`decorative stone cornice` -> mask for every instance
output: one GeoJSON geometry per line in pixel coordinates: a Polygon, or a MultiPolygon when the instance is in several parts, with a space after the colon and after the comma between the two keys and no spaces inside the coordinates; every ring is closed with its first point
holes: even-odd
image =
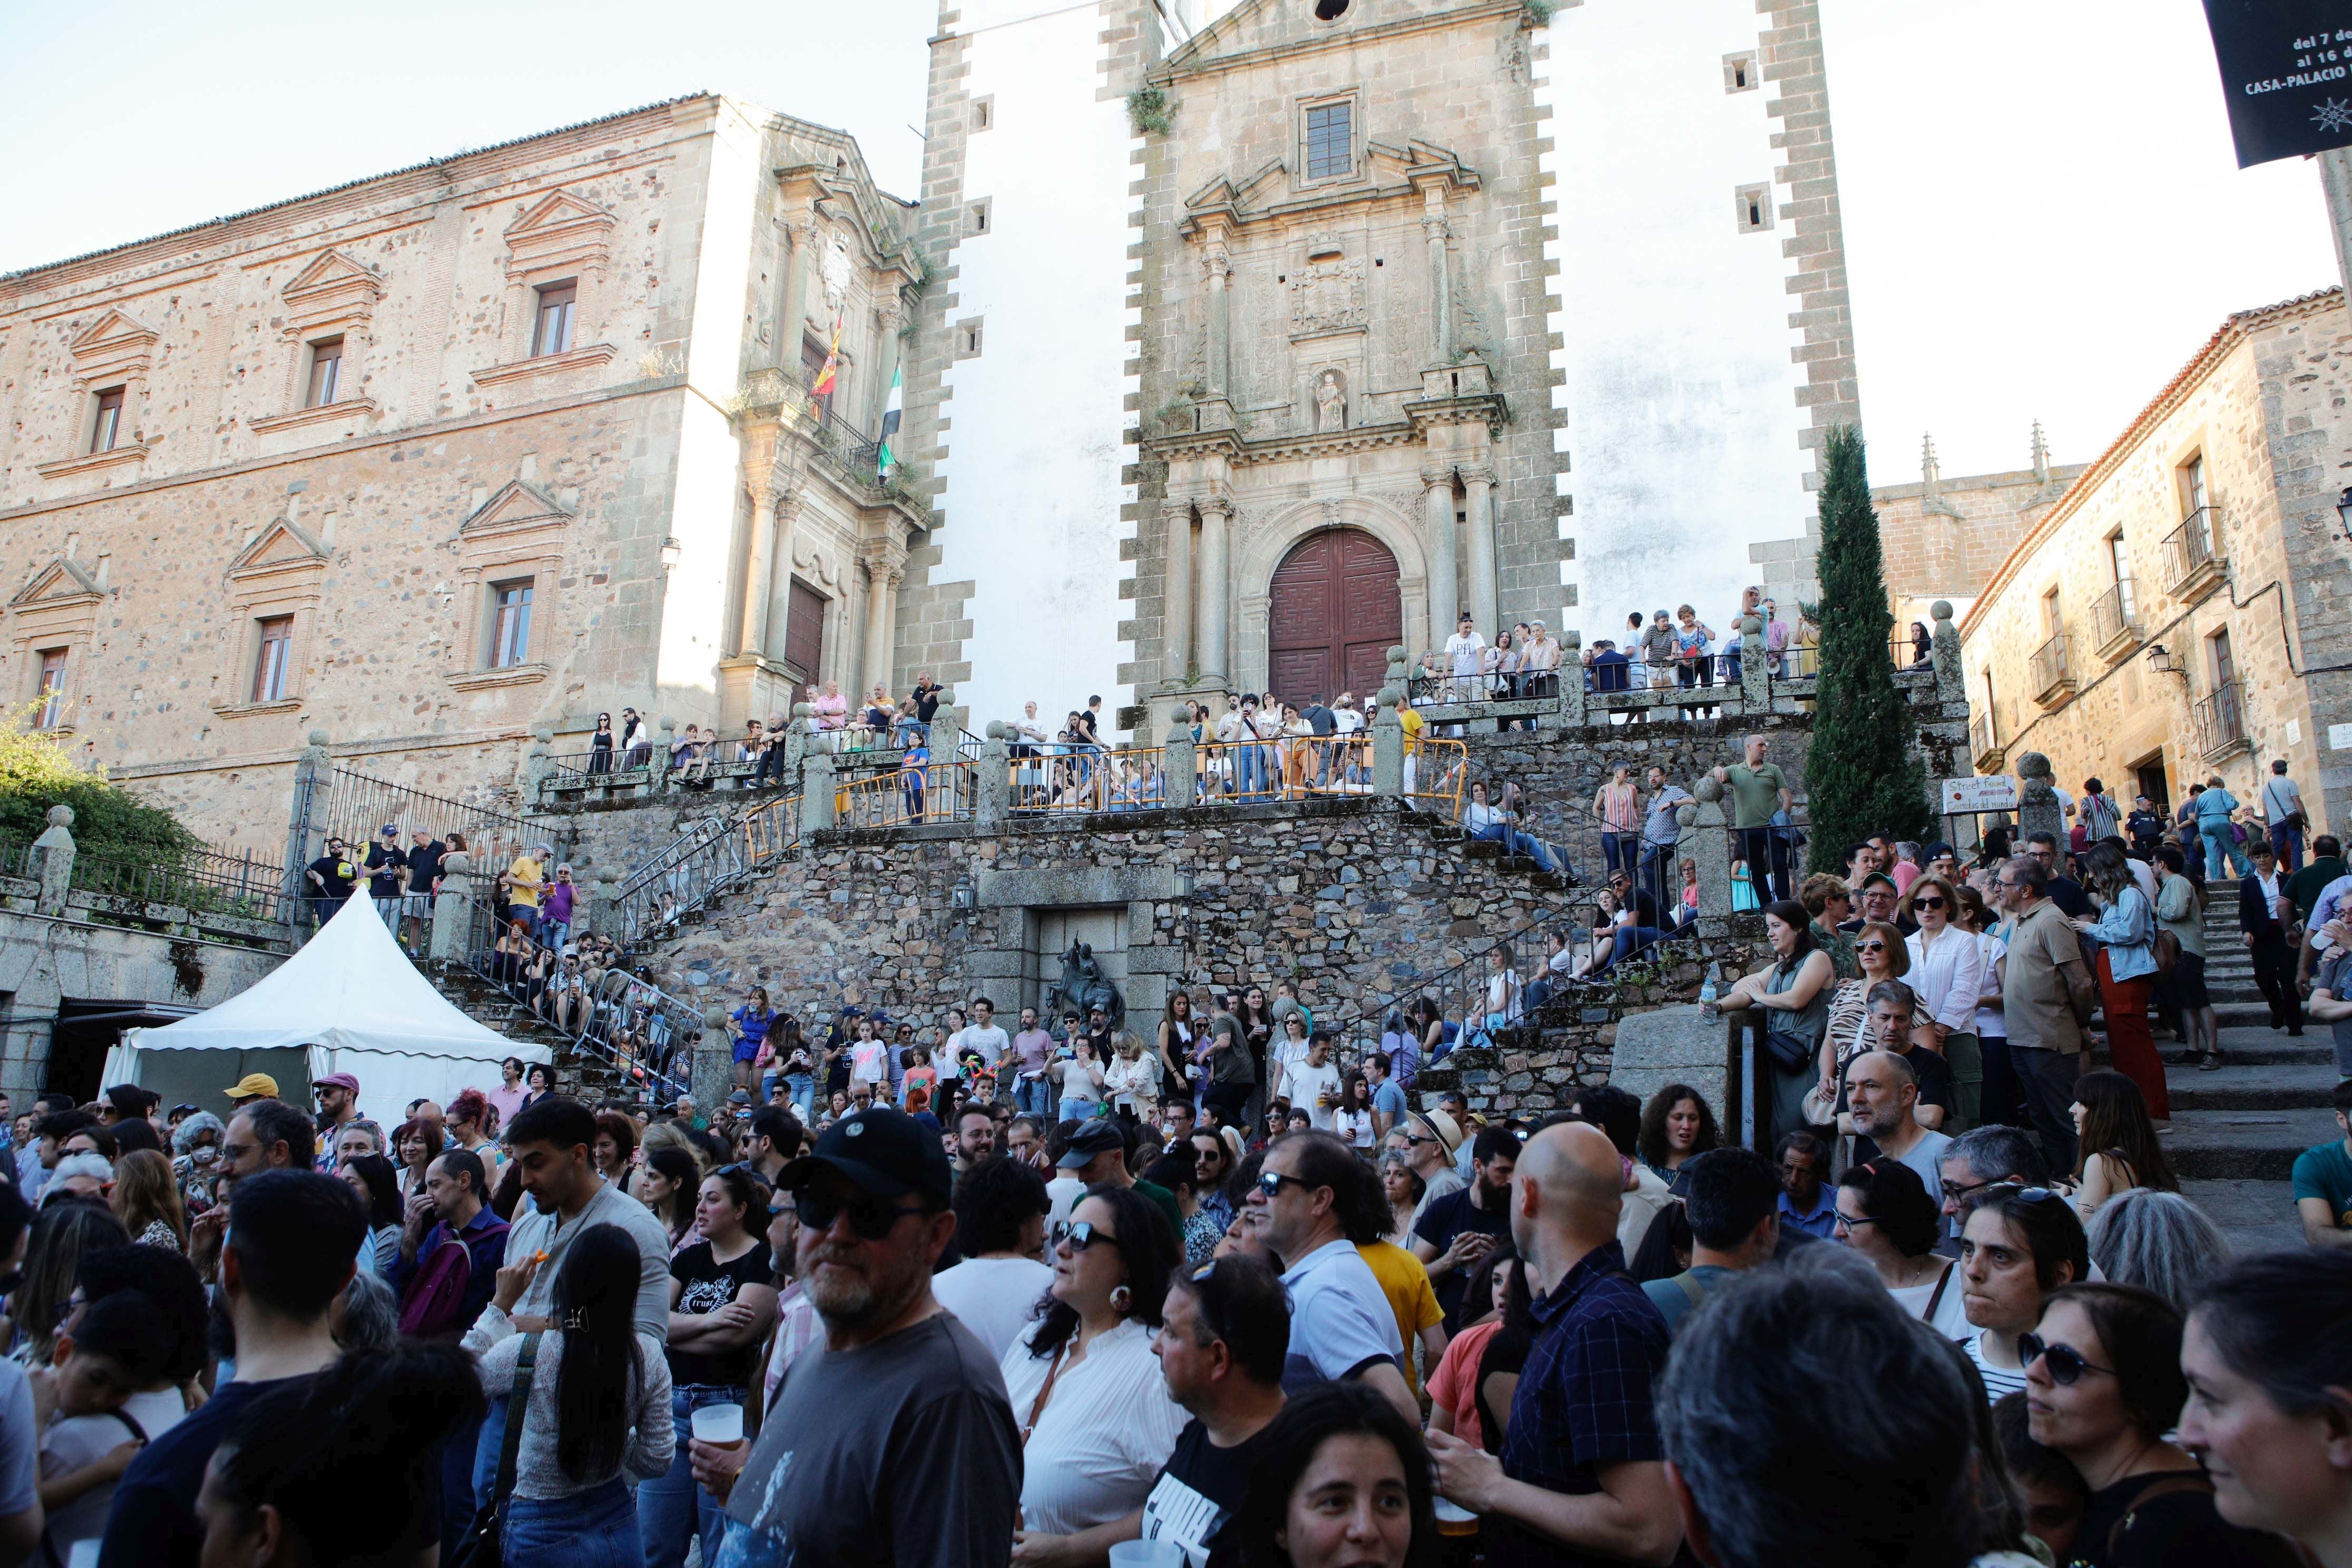
{"type": "Polygon", "coordinates": [[[248,419],[248,430],[260,434],[352,419],[363,423],[373,420],[382,410],[374,399],[363,396],[248,419]]]}
{"type": "Polygon", "coordinates": [[[321,541],[290,519],[281,516],[275,519],[234,557],[226,570],[226,577],[241,582],[293,573],[315,573],[322,570],[331,554],[321,541]]]}
{"type": "Polygon", "coordinates": [[[36,465],[36,472],[45,479],[70,477],[121,466],[141,464],[150,449],[145,442],[122,443],[106,451],[79,455],[69,458],[36,465]]]}
{"type": "Polygon", "coordinates": [[[469,542],[558,530],[567,527],[577,514],[551,493],[529,481],[519,479],[508,481],[472,512],[459,527],[459,536],[469,542]]]}
{"type": "Polygon", "coordinates": [[[1427,190],[1472,192],[1481,187],[1481,175],[1451,150],[1414,139],[1401,147],[1381,142],[1367,142],[1364,182],[1339,186],[1316,186],[1295,195],[1296,181],[1284,160],[1272,160],[1244,179],[1219,175],[1186,200],[1178,233],[1199,243],[1223,230],[1238,231],[1314,217],[1332,216],[1350,209],[1421,200],[1427,190]]]}
{"type": "Polygon", "coordinates": [[[503,232],[509,250],[504,261],[506,276],[511,283],[575,265],[603,269],[610,259],[610,236],[617,222],[615,216],[565,191],[556,190],[530,207],[503,232]]]}
{"type": "Polygon", "coordinates": [[[93,574],[68,556],[60,555],[36,572],[8,603],[8,609],[25,610],[37,605],[46,608],[78,608],[94,605],[105,594],[93,574]]]}
{"type": "Polygon", "coordinates": [[[577,348],[560,354],[545,355],[472,370],[469,374],[477,387],[488,387],[556,373],[601,365],[614,360],[617,351],[613,344],[602,343],[577,348]]]}
{"type": "Polygon", "coordinates": [[[160,340],[159,332],[118,308],[111,308],[70,339],[68,351],[74,363],[74,383],[79,389],[100,382],[146,375],[152,365],[153,350],[160,340]]]}
{"type": "Polygon", "coordinates": [[[1295,434],[1257,440],[1245,439],[1234,431],[1187,432],[1145,439],[1145,447],[1152,455],[1164,458],[1223,454],[1234,466],[1242,467],[1349,455],[1418,443],[1422,438],[1418,426],[1411,422],[1360,426],[1336,431],[1295,434]]]}
{"type": "Polygon", "coordinates": [[[280,292],[287,310],[282,334],[289,337],[305,336],[322,328],[360,325],[371,321],[373,307],[386,290],[381,278],[372,269],[333,248],[314,258],[280,292]]]}

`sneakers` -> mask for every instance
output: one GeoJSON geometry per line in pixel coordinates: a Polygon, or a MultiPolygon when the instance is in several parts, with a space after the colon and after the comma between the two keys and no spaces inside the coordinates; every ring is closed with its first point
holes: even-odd
{"type": "Polygon", "coordinates": [[[2218,1048],[2204,1055],[2198,1064],[2200,1071],[2210,1071],[2217,1070],[2224,1065],[2221,1052],[2218,1048]]]}

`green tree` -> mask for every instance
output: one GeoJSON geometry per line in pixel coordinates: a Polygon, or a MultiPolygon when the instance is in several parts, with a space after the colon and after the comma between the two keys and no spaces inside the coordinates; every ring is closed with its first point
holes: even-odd
{"type": "Polygon", "coordinates": [[[1875,832],[1913,840],[1927,837],[1933,823],[1911,708],[1894,684],[1889,647],[1894,626],[1885,587],[1878,521],[1871,501],[1863,437],[1854,426],[1840,426],[1828,432],[1819,499],[1822,530],[1819,561],[1820,665],[1813,733],[1806,764],[1811,870],[1842,873],[1843,847],[1875,832]]]}
{"type": "Polygon", "coordinates": [[[0,718],[0,842],[26,843],[45,830],[48,808],[62,803],[77,814],[71,830],[79,852],[174,867],[200,841],[167,810],[146,803],[97,773],[79,770],[58,737],[29,727],[38,701],[0,718]]]}

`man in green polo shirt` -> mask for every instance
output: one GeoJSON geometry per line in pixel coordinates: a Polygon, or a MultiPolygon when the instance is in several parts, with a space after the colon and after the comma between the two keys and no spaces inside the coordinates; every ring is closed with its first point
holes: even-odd
{"type": "Polygon", "coordinates": [[[2292,1189],[2306,1240],[2313,1247],[2352,1250],[2352,1078],[2338,1082],[2332,1098],[2341,1139],[2312,1148],[2298,1157],[2292,1169],[2292,1189]]]}
{"type": "Polygon", "coordinates": [[[1787,855],[1772,827],[1774,813],[1792,808],[1793,797],[1780,767],[1768,761],[1768,740],[1762,734],[1749,734],[1744,741],[1744,762],[1713,770],[1715,779],[1730,786],[1734,799],[1734,826],[1739,855],[1748,865],[1751,879],[1760,883],[1765,869],[1769,867],[1771,899],[1783,900],[1789,897],[1787,855]]]}

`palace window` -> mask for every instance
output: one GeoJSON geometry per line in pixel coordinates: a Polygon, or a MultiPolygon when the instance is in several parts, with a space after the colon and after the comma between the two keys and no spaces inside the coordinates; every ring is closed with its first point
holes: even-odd
{"type": "Polygon", "coordinates": [[[493,613],[488,662],[489,668],[505,668],[521,665],[528,660],[533,581],[529,579],[490,584],[488,591],[493,613]]]}
{"type": "Polygon", "coordinates": [[[573,325],[577,294],[576,281],[568,280],[542,287],[537,290],[537,316],[532,351],[533,358],[565,353],[573,347],[573,325]]]}
{"type": "Polygon", "coordinates": [[[39,673],[36,695],[41,701],[33,723],[36,729],[55,729],[65,721],[65,685],[68,649],[60,647],[38,651],[39,673]]]}
{"type": "Polygon", "coordinates": [[[333,404],[337,400],[341,364],[343,356],[344,338],[339,335],[311,344],[310,374],[304,407],[317,407],[333,404]]]}
{"type": "Polygon", "coordinates": [[[294,618],[288,616],[264,618],[258,622],[259,637],[249,700],[259,704],[279,701],[288,695],[289,672],[294,618]]]}
{"type": "Polygon", "coordinates": [[[89,449],[92,454],[111,451],[117,446],[125,398],[125,388],[117,387],[96,394],[96,416],[89,449]]]}
{"type": "Polygon", "coordinates": [[[1342,177],[1352,172],[1352,100],[1310,106],[1306,112],[1306,178],[1315,180],[1342,177]]]}

